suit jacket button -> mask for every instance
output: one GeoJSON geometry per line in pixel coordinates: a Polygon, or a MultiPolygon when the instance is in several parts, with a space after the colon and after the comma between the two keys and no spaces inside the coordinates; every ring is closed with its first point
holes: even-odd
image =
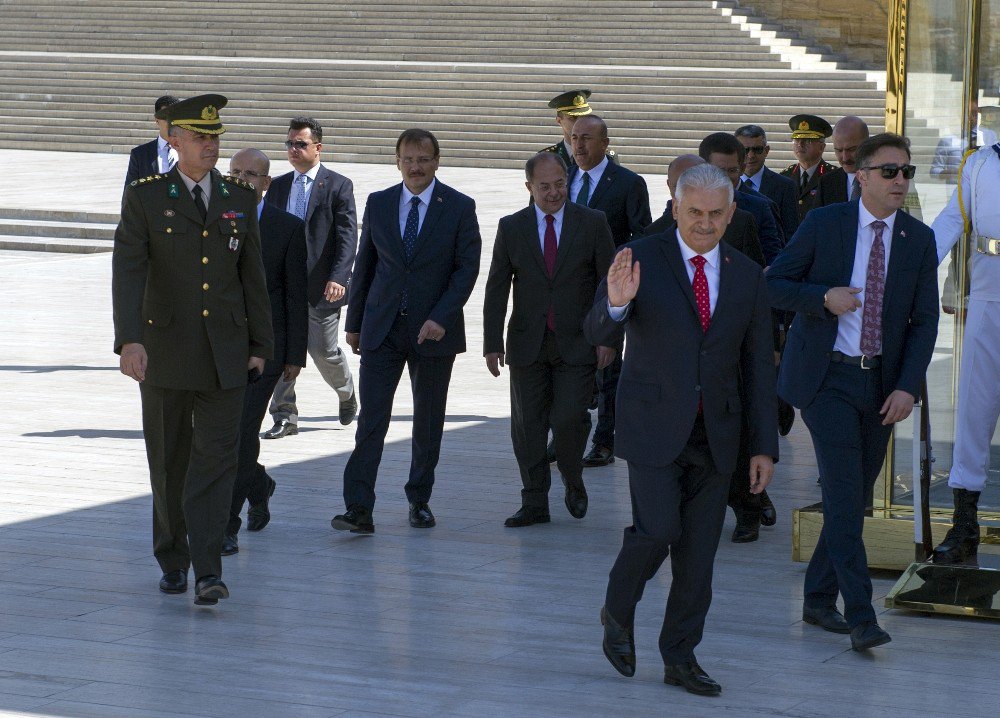
{"type": "Polygon", "coordinates": [[[147,320],[149,325],[151,325],[153,324],[153,320],[152,319],[148,319],[150,320],[147,320]]]}
{"type": "Polygon", "coordinates": [[[202,236],[204,237],[208,237],[209,236],[209,232],[207,230],[203,230],[202,236]]]}
{"type": "Polygon", "coordinates": [[[168,234],[172,233],[172,228],[169,227],[165,230],[168,234]]]}
{"type": "Polygon", "coordinates": [[[202,263],[207,265],[209,262],[209,260],[207,256],[203,256],[202,261],[202,263]]]}
{"type": "Polygon", "coordinates": [[[700,392],[701,391],[701,387],[700,385],[696,385],[695,390],[700,392]]]}
{"type": "Polygon", "coordinates": [[[204,283],[202,288],[207,291],[209,289],[209,285],[208,283],[204,283]]]}
{"type": "Polygon", "coordinates": [[[210,310],[204,309],[202,313],[203,317],[208,317],[209,315],[209,311],[210,310]]]}

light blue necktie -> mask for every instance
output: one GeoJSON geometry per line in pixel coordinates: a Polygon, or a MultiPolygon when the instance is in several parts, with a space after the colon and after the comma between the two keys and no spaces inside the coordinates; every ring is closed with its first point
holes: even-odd
{"type": "Polygon", "coordinates": [[[300,182],[296,183],[296,193],[294,208],[294,214],[301,219],[305,220],[306,208],[306,188],[308,180],[308,176],[303,174],[299,176],[300,182]]]}
{"type": "Polygon", "coordinates": [[[170,157],[170,145],[164,145],[162,149],[162,161],[161,165],[163,169],[163,173],[169,172],[172,168],[173,164],[170,157]]]}

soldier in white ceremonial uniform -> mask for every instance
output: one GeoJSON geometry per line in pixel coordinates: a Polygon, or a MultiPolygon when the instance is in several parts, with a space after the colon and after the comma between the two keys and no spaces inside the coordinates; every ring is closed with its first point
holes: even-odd
{"type": "Polygon", "coordinates": [[[1000,413],[1000,293],[1000,143],[983,147],[967,157],[961,170],[960,185],[945,208],[933,223],[939,261],[943,260],[968,230],[971,234],[971,282],[960,370],[953,463],[948,484],[953,489],[955,508],[953,524],[944,541],[934,551],[934,562],[947,564],[962,563],[976,556],[979,540],[978,501],[985,482],[989,465],[991,442],[1000,413]]]}

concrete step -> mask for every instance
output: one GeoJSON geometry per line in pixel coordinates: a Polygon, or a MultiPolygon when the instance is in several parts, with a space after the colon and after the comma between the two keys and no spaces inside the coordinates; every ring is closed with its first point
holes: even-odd
{"type": "Polygon", "coordinates": [[[0,207],[0,220],[17,220],[51,222],[102,224],[117,225],[120,217],[118,213],[105,213],[77,211],[65,211],[43,210],[28,208],[14,208],[0,207]]]}
{"type": "Polygon", "coordinates": [[[86,253],[109,252],[113,251],[113,242],[109,241],[93,239],[79,239],[36,237],[0,234],[0,249],[5,250],[32,251],[71,253],[86,253]]]}
{"type": "Polygon", "coordinates": [[[50,238],[92,239],[113,240],[116,224],[83,223],[32,219],[6,219],[0,218],[0,234],[9,236],[14,235],[20,236],[50,238]]]}

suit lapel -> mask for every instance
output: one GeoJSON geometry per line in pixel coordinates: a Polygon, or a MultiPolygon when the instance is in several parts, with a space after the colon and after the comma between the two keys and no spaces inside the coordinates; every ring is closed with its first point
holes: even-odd
{"type": "Polygon", "coordinates": [[[731,252],[736,251],[720,241],[718,258],[719,266],[719,287],[715,305],[707,334],[711,334],[718,324],[718,320],[726,316],[731,311],[727,308],[734,299],[735,289],[730,276],[731,271],[731,252]]]}
{"type": "MultiPolygon", "coordinates": [[[[389,218],[389,222],[391,234],[397,243],[403,257],[405,257],[405,248],[402,241],[402,237],[398,221],[400,209],[400,205],[402,190],[402,183],[392,188],[387,194],[385,200],[386,204],[382,210],[385,216],[389,218]]],[[[369,216],[368,221],[370,222],[374,219],[369,216]]]]}
{"type": "Polygon", "coordinates": [[[857,243],[858,207],[855,202],[845,206],[841,227],[842,256],[841,275],[841,286],[850,287],[853,270],[857,243]]]}
{"type": "MultiPolygon", "coordinates": [[[[541,245],[538,235],[537,217],[534,205],[523,210],[519,221],[520,227],[519,226],[520,233],[525,239],[528,245],[527,251],[533,256],[543,276],[548,276],[541,245]]],[[[563,233],[565,237],[565,222],[566,214],[564,214],[563,233]]]]}
{"type": "Polygon", "coordinates": [[[278,178],[271,186],[268,190],[269,203],[273,204],[283,210],[286,210],[291,186],[294,176],[294,171],[278,178]]]}
{"type": "Polygon", "coordinates": [[[889,248],[889,260],[885,286],[883,292],[882,312],[884,316],[887,303],[886,299],[892,296],[895,288],[895,284],[898,280],[899,267],[904,262],[903,255],[906,248],[906,233],[904,224],[907,218],[903,212],[897,210],[895,215],[894,226],[889,248]]]}
{"type": "Polygon", "coordinates": [[[579,217],[576,207],[570,207],[568,201],[565,206],[562,225],[559,239],[555,266],[554,267],[552,279],[556,277],[560,269],[565,262],[565,258],[571,250],[575,235],[578,230],[578,223],[579,217]]]}
{"type": "Polygon", "coordinates": [[[600,180],[593,189],[587,207],[595,207],[597,202],[610,190],[610,186],[613,184],[617,166],[609,160],[602,175],[600,180]]]}
{"type": "Polygon", "coordinates": [[[676,232],[668,231],[665,236],[662,245],[668,263],[682,291],[687,298],[697,320],[699,316],[697,302],[695,298],[691,281],[689,277],[677,242],[676,232]]]}
{"type": "Polygon", "coordinates": [[[424,219],[419,231],[411,259],[417,255],[426,245],[428,237],[433,234],[434,228],[444,211],[446,203],[442,196],[444,186],[440,181],[436,181],[424,219]]]}
{"type": "Polygon", "coordinates": [[[325,198],[329,191],[330,178],[328,172],[325,167],[320,166],[308,199],[305,218],[305,222],[308,223],[321,198],[325,200],[325,198]]]}

